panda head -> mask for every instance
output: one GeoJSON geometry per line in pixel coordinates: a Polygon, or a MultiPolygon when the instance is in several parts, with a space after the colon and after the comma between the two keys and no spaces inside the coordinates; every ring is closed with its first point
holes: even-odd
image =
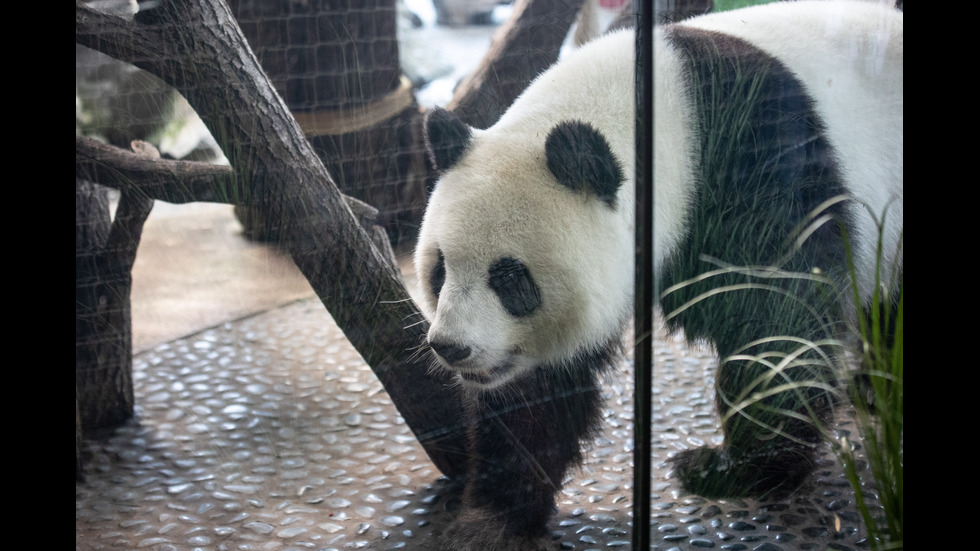
{"type": "Polygon", "coordinates": [[[557,368],[582,353],[596,350],[618,337],[632,306],[632,200],[619,197],[624,181],[621,166],[603,135],[591,125],[578,121],[563,121],[538,128],[528,125],[500,125],[485,131],[470,128],[448,111],[436,109],[426,117],[425,128],[429,159],[442,174],[429,200],[415,254],[419,304],[431,323],[427,340],[441,366],[455,372],[463,386],[483,391],[498,388],[537,368],[557,368]]]}

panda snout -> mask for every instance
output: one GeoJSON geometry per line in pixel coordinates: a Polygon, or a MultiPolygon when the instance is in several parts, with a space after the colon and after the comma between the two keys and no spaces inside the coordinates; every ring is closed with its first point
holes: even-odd
{"type": "Polygon", "coordinates": [[[471,352],[470,348],[466,346],[458,346],[452,343],[447,343],[436,341],[430,341],[430,346],[434,352],[444,360],[451,365],[463,360],[470,356],[471,352]]]}

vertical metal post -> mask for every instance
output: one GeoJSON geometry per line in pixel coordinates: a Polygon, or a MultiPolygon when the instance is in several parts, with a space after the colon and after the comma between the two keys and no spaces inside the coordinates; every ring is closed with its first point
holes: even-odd
{"type": "Polygon", "coordinates": [[[648,550],[650,545],[651,439],[653,373],[652,368],[653,305],[655,296],[653,265],[653,234],[654,220],[653,197],[653,38],[654,0],[635,0],[634,8],[636,34],[635,67],[635,195],[635,296],[634,359],[635,377],[634,400],[634,482],[632,546],[634,550],[648,550]]]}

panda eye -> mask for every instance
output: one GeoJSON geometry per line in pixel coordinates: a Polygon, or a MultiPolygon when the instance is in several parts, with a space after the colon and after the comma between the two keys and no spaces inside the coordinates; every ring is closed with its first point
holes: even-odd
{"type": "Polygon", "coordinates": [[[439,249],[437,264],[432,269],[430,273],[430,287],[434,296],[438,299],[442,288],[445,282],[446,273],[443,253],[439,249]]]}
{"type": "Polygon", "coordinates": [[[516,317],[527,316],[539,307],[541,303],[540,291],[535,283],[527,266],[518,260],[508,257],[499,260],[489,268],[489,286],[498,295],[504,308],[512,315],[516,317]]]}

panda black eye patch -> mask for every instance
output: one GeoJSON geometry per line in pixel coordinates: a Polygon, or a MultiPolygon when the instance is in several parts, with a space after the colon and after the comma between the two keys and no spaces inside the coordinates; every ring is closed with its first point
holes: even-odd
{"type": "Polygon", "coordinates": [[[430,287],[433,294],[438,299],[445,281],[446,275],[445,262],[443,254],[439,249],[437,264],[432,269],[430,273],[430,287]]]}
{"type": "Polygon", "coordinates": [[[516,317],[521,317],[529,315],[539,307],[541,303],[540,291],[534,281],[528,268],[521,261],[505,256],[493,264],[489,270],[489,286],[496,293],[505,309],[512,315],[516,317]]]}

